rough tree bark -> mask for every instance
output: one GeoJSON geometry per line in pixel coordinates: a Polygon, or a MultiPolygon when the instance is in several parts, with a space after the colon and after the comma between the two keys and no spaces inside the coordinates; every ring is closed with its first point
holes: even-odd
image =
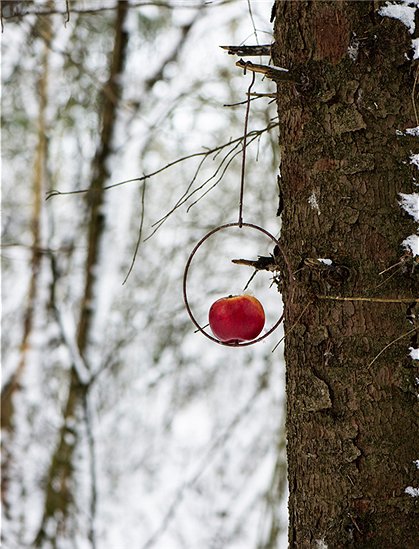
{"type": "Polygon", "coordinates": [[[294,273],[293,285],[284,276],[284,299],[286,315],[287,413],[287,438],[290,524],[288,545],[293,548],[319,547],[410,548],[419,547],[418,499],[405,492],[407,486],[419,487],[416,461],[419,456],[416,379],[419,365],[409,355],[409,345],[417,346],[417,330],[408,321],[418,304],[417,262],[410,256],[400,263],[403,240],[417,230],[412,218],[398,206],[399,193],[413,193],[417,169],[409,160],[415,146],[414,138],[396,131],[419,125],[415,117],[415,72],[418,66],[405,55],[411,48],[411,37],[402,22],[378,15],[381,2],[276,1],[274,64],[291,70],[297,83],[278,83],[281,156],[281,185],[284,202],[281,241],[294,273]],[[323,299],[317,296],[364,297],[367,301],[323,299]],[[329,257],[334,263],[329,267],[316,259],[329,257]],[[374,362],[374,358],[390,343],[394,342],[374,362]],[[401,302],[378,302],[382,299],[399,299],[401,302]],[[392,270],[380,273],[395,264],[392,270]]]}

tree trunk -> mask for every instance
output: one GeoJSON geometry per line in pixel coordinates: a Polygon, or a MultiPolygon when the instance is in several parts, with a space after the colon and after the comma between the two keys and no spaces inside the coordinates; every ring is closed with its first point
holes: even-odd
{"type": "Polygon", "coordinates": [[[37,303],[39,279],[42,258],[41,223],[42,195],[45,183],[45,168],[47,153],[47,126],[46,115],[47,107],[49,67],[49,50],[52,37],[51,21],[49,17],[45,17],[40,26],[40,32],[43,37],[44,43],[40,61],[40,72],[37,86],[39,102],[39,109],[37,119],[37,145],[35,150],[32,181],[32,213],[30,226],[32,239],[31,272],[29,283],[26,305],[23,316],[23,331],[19,351],[19,359],[16,369],[2,389],[1,394],[2,461],[1,481],[1,499],[6,513],[8,509],[7,495],[9,484],[9,471],[12,458],[10,447],[14,428],[14,401],[15,394],[20,388],[21,380],[27,365],[29,348],[34,325],[37,303]]]}
{"type": "MultiPolygon", "coordinates": [[[[101,124],[100,141],[92,165],[92,177],[88,197],[90,209],[87,243],[87,254],[85,268],[85,282],[77,333],[77,350],[80,360],[74,362],[71,367],[69,389],[57,446],[52,456],[46,483],[46,496],[41,524],[34,542],[34,546],[43,546],[49,537],[55,538],[60,531],[65,529],[69,508],[73,501],[72,484],[74,470],[73,457],[75,451],[77,431],[74,427],[74,421],[78,414],[79,409],[86,401],[89,388],[88,380],[82,379],[76,362],[81,363],[84,370],[89,371],[87,353],[94,311],[94,289],[96,281],[96,272],[99,262],[99,252],[104,232],[103,189],[109,177],[108,163],[111,150],[118,108],[122,92],[120,80],[124,67],[128,37],[125,24],[128,7],[127,2],[118,2],[115,20],[115,37],[109,78],[101,91],[101,124]],[[56,517],[57,531],[50,537],[48,522],[56,517]]],[[[95,545],[94,534],[91,528],[90,539],[93,548],[95,545]]]]}
{"type": "Polygon", "coordinates": [[[293,279],[284,277],[287,382],[287,440],[289,491],[289,547],[296,548],[318,547],[409,548],[419,547],[418,499],[412,496],[419,485],[417,461],[419,457],[416,380],[418,363],[409,356],[409,345],[417,346],[417,331],[411,323],[418,296],[417,261],[402,248],[402,241],[417,231],[413,219],[399,205],[399,193],[413,193],[416,168],[410,161],[415,139],[402,131],[417,126],[415,100],[415,65],[405,54],[411,50],[411,38],[402,22],[379,15],[378,2],[276,1],[275,42],[273,49],[274,64],[291,70],[295,83],[278,84],[278,106],[281,136],[281,187],[284,201],[281,242],[293,272],[293,279]],[[317,259],[331,259],[334,263],[321,262],[317,259]]]}

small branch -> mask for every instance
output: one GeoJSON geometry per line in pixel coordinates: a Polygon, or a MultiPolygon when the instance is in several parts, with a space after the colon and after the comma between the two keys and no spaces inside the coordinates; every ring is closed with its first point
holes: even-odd
{"type": "MultiPolygon", "coordinates": [[[[215,182],[193,202],[188,207],[188,211],[192,207],[220,182],[232,161],[239,155],[241,151],[237,150],[243,140],[243,136],[240,137],[214,149],[208,150],[202,153],[196,153],[180,160],[184,160],[193,156],[197,156],[204,155],[198,166],[192,179],[188,185],[186,190],[171,209],[162,217],[151,226],[155,229],[145,238],[145,241],[151,238],[174,211],[179,208],[205,187],[212,181],[215,180],[215,182]],[[205,161],[210,158],[214,152],[213,161],[221,151],[228,146],[233,146],[225,155],[214,173],[195,189],[191,190],[194,183],[205,161]]],[[[274,124],[273,126],[269,126],[263,130],[254,130],[248,133],[248,146],[263,133],[278,124],[274,124]]]]}
{"type": "Polygon", "coordinates": [[[221,46],[219,47],[227,51],[229,55],[248,56],[271,56],[271,45],[269,45],[235,46],[221,46]]]}
{"type": "Polygon", "coordinates": [[[256,268],[253,273],[247,282],[242,291],[242,293],[245,293],[248,288],[258,272],[258,271],[256,268]]]}
{"type": "Polygon", "coordinates": [[[382,275],[396,267],[402,264],[403,262],[403,260],[401,260],[395,264],[392,265],[379,273],[379,275],[382,275]]]}
{"type": "Polygon", "coordinates": [[[253,92],[248,95],[255,97],[253,98],[257,99],[255,98],[267,97],[271,98],[275,98],[278,96],[274,93],[263,93],[253,92]]]}
{"type": "MultiPolygon", "coordinates": [[[[249,95],[251,97],[250,101],[253,101],[260,98],[267,97],[275,99],[277,95],[273,93],[260,93],[252,92],[254,93],[247,94],[245,95],[249,95]]],[[[234,103],[228,104],[223,104],[223,107],[233,107],[242,105],[247,104],[248,100],[248,99],[234,103]]]]}
{"type": "Polygon", "coordinates": [[[245,266],[252,267],[257,270],[264,270],[272,272],[279,271],[279,266],[276,258],[272,255],[270,256],[259,256],[257,260],[239,259],[231,259],[232,263],[245,266]]]}
{"type": "Polygon", "coordinates": [[[145,180],[142,187],[141,202],[141,210],[140,223],[138,232],[138,236],[134,252],[132,259],[131,264],[125,277],[122,283],[123,286],[125,284],[133,269],[138,252],[142,239],[143,228],[145,213],[145,200],[146,182],[145,180]]]}
{"type": "Polygon", "coordinates": [[[359,301],[366,302],[387,303],[419,303],[419,298],[380,298],[358,297],[352,297],[334,296],[316,295],[317,298],[322,300],[343,301],[359,301]]]}
{"type": "Polygon", "coordinates": [[[272,80],[276,82],[282,82],[286,81],[291,82],[297,82],[297,80],[293,74],[287,69],[278,67],[273,67],[268,65],[256,64],[249,62],[245,62],[242,58],[234,64],[240,68],[244,69],[244,71],[249,70],[253,72],[261,73],[272,80]]]}
{"type": "Polygon", "coordinates": [[[419,121],[418,114],[416,106],[416,88],[418,80],[419,74],[419,69],[417,66],[416,70],[414,83],[411,95],[412,104],[414,111],[417,126],[418,124],[419,126],[419,121]]]}
{"type": "MultiPolygon", "coordinates": [[[[124,185],[136,182],[141,182],[153,177],[170,168],[178,164],[197,157],[209,157],[214,153],[218,153],[226,148],[241,142],[243,139],[243,134],[241,136],[219,146],[199,152],[193,153],[177,159],[154,171],[142,176],[122,181],[105,186],[103,189],[105,191],[124,185]]],[[[72,195],[88,193],[90,189],[89,188],[79,189],[80,190],[68,191],[52,190],[47,193],[46,200],[56,196],[72,195]]],[[[267,126],[260,130],[253,130],[248,134],[248,138],[255,136],[257,137],[264,133],[269,131],[279,126],[279,122],[272,122],[267,126]]]]}
{"type": "MultiPolygon", "coordinates": [[[[68,15],[68,10],[67,8],[68,0],[66,2],[64,9],[59,9],[37,10],[38,6],[34,5],[35,9],[24,11],[18,11],[17,9],[11,13],[4,14],[4,10],[2,10],[2,21],[7,20],[20,19],[25,16],[30,15],[44,16],[57,14],[67,17],[68,15]]],[[[129,9],[153,6],[170,10],[175,10],[178,6],[174,3],[156,0],[143,0],[126,4],[129,9]]],[[[78,15],[92,15],[117,9],[117,5],[106,6],[87,8],[71,8],[71,12],[78,15]]],[[[202,4],[201,2],[186,3],[182,4],[182,9],[206,9],[227,4],[232,0],[220,0],[217,2],[210,2],[202,4]]],[[[18,4],[17,0],[13,0],[12,4],[18,4]]]]}
{"type": "Polygon", "coordinates": [[[66,11],[64,25],[66,28],[66,24],[70,21],[70,0],[66,0],[66,11]]]}
{"type": "Polygon", "coordinates": [[[395,343],[404,338],[417,331],[418,329],[419,328],[414,328],[409,331],[403,334],[397,338],[392,341],[383,348],[370,363],[367,368],[369,369],[372,365],[381,355],[383,353],[391,346],[395,343]]]}

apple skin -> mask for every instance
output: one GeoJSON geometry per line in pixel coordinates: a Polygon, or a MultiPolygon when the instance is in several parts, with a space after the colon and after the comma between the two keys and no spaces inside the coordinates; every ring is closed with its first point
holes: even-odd
{"type": "Polygon", "coordinates": [[[263,328],[265,323],[265,314],[262,304],[254,297],[247,294],[242,295],[223,297],[214,302],[209,311],[209,324],[214,336],[218,338],[221,342],[230,343],[237,343],[254,339],[259,335],[263,328]]]}

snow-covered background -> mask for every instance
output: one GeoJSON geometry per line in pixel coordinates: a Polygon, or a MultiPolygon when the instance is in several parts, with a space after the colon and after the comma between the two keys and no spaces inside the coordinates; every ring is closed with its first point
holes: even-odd
{"type": "MultiPolygon", "coordinates": [[[[129,41],[113,151],[108,160],[111,184],[152,173],[178,159],[227,144],[219,153],[191,157],[145,181],[119,186],[106,192],[105,227],[94,297],[94,325],[86,352],[95,380],[88,393],[88,423],[81,410],[73,423],[77,440],[70,489],[73,499],[65,530],[56,531],[55,520],[49,521],[43,547],[117,549],[156,547],[161,549],[202,548],[242,549],[264,547],[271,535],[279,548],[286,547],[286,493],[283,421],[284,371],[281,347],[271,352],[281,335],[280,330],[256,345],[244,348],[221,347],[196,333],[182,302],[182,278],[185,261],[196,242],[213,226],[237,220],[240,172],[240,150],[227,143],[242,136],[245,105],[223,106],[243,102],[250,79],[219,46],[272,42],[271,0],[208,1],[198,15],[198,2],[171,2],[172,9],[132,1],[126,25],[129,41]],[[144,85],[173,49],[183,25],[195,20],[175,60],[165,64],[162,75],[149,90],[144,85]],[[123,286],[142,223],[143,237],[131,275],[123,286]],[[187,200],[160,225],[154,225],[186,195],[187,200]]],[[[24,370],[14,400],[14,430],[2,438],[11,457],[3,509],[3,545],[9,549],[31,547],[42,522],[48,470],[61,427],[84,281],[88,215],[84,194],[57,196],[42,202],[40,217],[42,258],[36,278],[37,292],[24,370]],[[59,314],[50,308],[52,287],[59,314]]],[[[20,363],[33,253],[33,171],[38,143],[39,79],[44,67],[45,47],[38,16],[28,14],[3,21],[3,212],[2,216],[3,348],[3,386],[20,363]]],[[[83,189],[89,187],[90,168],[98,140],[97,94],[106,80],[113,37],[114,10],[78,13],[116,5],[111,0],[70,1],[70,20],[66,22],[65,1],[59,0],[51,17],[52,40],[48,55],[46,117],[47,153],[42,191],[83,189]]],[[[221,295],[240,292],[252,272],[232,264],[230,258],[270,254],[273,242],[249,230],[236,230],[233,234],[220,233],[210,239],[195,258],[188,288],[194,313],[204,324],[210,303],[221,295]]],[[[249,145],[243,220],[259,224],[278,237],[276,176],[278,163],[275,103],[268,96],[252,101],[249,131],[266,129],[249,145]]],[[[281,298],[266,274],[257,276],[250,289],[265,303],[269,328],[281,312],[281,298]]],[[[254,92],[273,93],[272,83],[257,76],[254,92]]],[[[49,2],[32,3],[28,11],[48,10],[49,2]]]]}

